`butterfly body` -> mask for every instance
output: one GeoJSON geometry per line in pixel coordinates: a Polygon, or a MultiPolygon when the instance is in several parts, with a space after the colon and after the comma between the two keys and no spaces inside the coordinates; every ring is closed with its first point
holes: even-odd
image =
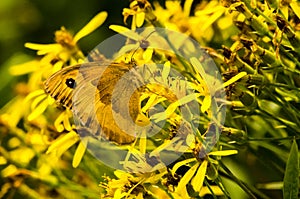
{"type": "Polygon", "coordinates": [[[71,109],[82,127],[86,127],[89,133],[98,138],[105,138],[120,144],[132,143],[135,139],[135,134],[134,129],[130,127],[130,122],[136,122],[136,120],[140,111],[140,104],[139,100],[140,96],[140,92],[137,88],[134,92],[129,93],[130,84],[134,84],[139,80],[134,76],[126,79],[125,83],[118,85],[119,80],[135,66],[133,64],[117,63],[108,63],[91,62],[87,63],[66,67],[55,73],[45,82],[45,91],[59,103],[65,107],[71,109]],[[128,97],[129,101],[128,104],[124,104],[123,99],[128,97]],[[129,110],[129,118],[123,115],[129,110]],[[117,85],[119,89],[115,91],[117,85]]]}

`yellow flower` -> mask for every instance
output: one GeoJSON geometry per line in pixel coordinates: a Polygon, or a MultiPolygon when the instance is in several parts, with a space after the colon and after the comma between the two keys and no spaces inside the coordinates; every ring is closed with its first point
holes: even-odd
{"type": "Polygon", "coordinates": [[[38,61],[34,60],[23,64],[12,66],[9,71],[14,75],[21,75],[29,73],[30,75],[29,82],[28,82],[31,93],[27,96],[25,100],[25,104],[32,100],[31,107],[31,111],[28,116],[28,120],[32,120],[36,118],[44,112],[49,104],[53,104],[53,100],[49,100],[44,92],[40,87],[42,86],[42,81],[46,78],[52,73],[57,71],[67,64],[75,64],[82,61],[84,58],[84,56],[77,45],[77,42],[82,38],[91,33],[103,23],[107,16],[107,12],[102,12],[97,15],[85,26],[73,37],[67,30],[63,27],[59,30],[55,32],[55,39],[56,43],[52,44],[40,44],[26,43],[25,46],[34,50],[37,50],[37,54],[44,56],[38,61]]]}
{"type": "MultiPolygon", "coordinates": [[[[77,45],[77,42],[82,38],[86,36],[92,32],[102,24],[105,20],[107,16],[107,12],[101,12],[97,15],[73,37],[70,32],[69,32],[63,27],[59,30],[55,32],[55,38],[56,44],[42,44],[26,43],[25,46],[31,49],[36,50],[38,55],[43,55],[48,58],[40,61],[47,61],[41,63],[47,64],[51,64],[51,62],[54,62],[54,65],[58,63],[62,66],[60,62],[64,64],[69,63],[71,65],[75,64],[84,59],[84,56],[77,45]]],[[[57,70],[61,68],[53,67],[57,70]]]]}
{"type": "Polygon", "coordinates": [[[133,17],[131,27],[132,30],[134,30],[138,27],[140,27],[143,25],[145,18],[145,10],[151,8],[151,4],[146,0],[135,0],[130,3],[130,8],[125,8],[123,9],[124,23],[126,23],[128,17],[131,16],[133,17]]]}
{"type": "Polygon", "coordinates": [[[143,195],[150,195],[158,197],[157,193],[162,196],[167,196],[166,192],[160,189],[156,186],[155,188],[149,184],[155,185],[160,184],[163,176],[165,176],[167,173],[165,169],[164,169],[157,172],[141,174],[132,174],[122,171],[118,170],[114,172],[117,179],[112,179],[106,176],[105,178],[107,182],[99,185],[105,188],[106,194],[102,196],[105,198],[124,198],[122,197],[129,198],[143,198],[143,195]]]}
{"type": "MultiPolygon", "coordinates": [[[[225,30],[231,27],[232,23],[232,16],[228,14],[224,16],[226,9],[216,1],[204,1],[197,6],[195,10],[192,10],[192,0],[186,0],[183,7],[181,6],[180,1],[165,1],[165,9],[158,3],[154,3],[154,9],[153,13],[157,16],[158,21],[166,27],[166,28],[184,33],[191,36],[199,42],[205,44],[205,41],[210,41],[214,37],[216,33],[213,28],[214,28],[213,24],[216,24],[220,29],[225,30]]],[[[225,40],[231,35],[225,33],[221,35],[227,38],[222,38],[225,40]]]]}
{"type": "Polygon", "coordinates": [[[166,28],[184,33],[190,34],[187,32],[189,27],[188,23],[189,17],[189,13],[188,8],[186,8],[186,12],[183,12],[183,10],[180,4],[180,1],[166,1],[165,3],[166,9],[163,8],[157,3],[154,4],[154,11],[153,11],[156,16],[158,16],[158,20],[163,24],[164,24],[166,28]]]}
{"type": "MultiPolygon", "coordinates": [[[[10,67],[10,73],[13,75],[23,75],[28,74],[29,78],[26,87],[28,91],[25,96],[23,93],[16,97],[0,110],[0,120],[13,131],[20,132],[21,130],[16,127],[23,118],[25,125],[29,126],[22,135],[24,139],[29,139],[28,142],[33,144],[35,150],[44,150],[51,143],[47,151],[48,156],[52,161],[52,163],[56,162],[64,152],[79,141],[79,137],[75,131],[71,122],[72,114],[70,110],[48,109],[48,107],[54,104],[54,100],[44,92],[43,85],[43,81],[53,73],[59,70],[63,67],[70,64],[75,64],[84,60],[84,56],[77,44],[79,40],[92,32],[103,23],[107,16],[107,12],[101,12],[96,16],[74,36],[63,27],[59,30],[55,32],[55,43],[51,44],[40,44],[26,43],[25,46],[29,48],[37,51],[37,55],[41,56],[39,60],[34,60],[10,67]],[[57,132],[62,133],[57,139],[51,142],[52,138],[46,137],[49,136],[48,127],[51,127],[52,122],[57,132]],[[31,124],[38,126],[38,132],[31,128],[31,124]],[[41,136],[37,136],[39,132],[41,136]]],[[[12,159],[20,158],[17,162],[26,164],[36,155],[32,149],[20,145],[16,150],[11,151],[10,155],[12,159]]],[[[85,151],[85,145],[80,142],[75,153],[72,166],[77,167],[81,160],[85,151]]],[[[47,175],[52,172],[48,164],[43,163],[39,171],[47,175]]]]}
{"type": "MultiPolygon", "coordinates": [[[[166,169],[157,170],[159,171],[154,172],[139,174],[132,174],[119,170],[115,171],[116,180],[109,177],[105,177],[106,183],[99,184],[104,188],[106,192],[103,196],[103,198],[135,198],[139,197],[139,194],[145,195],[151,195],[156,197],[160,196],[163,198],[190,198],[186,187],[189,183],[193,188],[195,192],[198,192],[199,196],[203,197],[206,194],[212,194],[207,187],[203,185],[206,175],[208,178],[208,165],[217,164],[217,161],[210,157],[213,156],[226,156],[235,154],[238,152],[235,150],[225,150],[221,151],[214,151],[207,154],[209,155],[200,162],[195,158],[187,159],[177,162],[173,167],[170,174],[166,169]],[[191,165],[190,167],[180,179],[179,182],[170,182],[173,180],[171,178],[176,181],[178,175],[176,173],[179,168],[185,165],[191,165]],[[175,190],[170,188],[175,186],[175,190]],[[172,183],[172,186],[170,185],[167,184],[172,183]]],[[[210,186],[217,195],[222,195],[222,192],[218,186],[210,186]]]]}
{"type": "Polygon", "coordinates": [[[237,150],[224,150],[222,151],[213,151],[207,154],[207,157],[200,161],[196,158],[186,159],[182,161],[176,163],[173,167],[171,171],[173,176],[175,176],[176,171],[182,166],[187,164],[192,165],[189,169],[182,177],[179,182],[177,188],[176,186],[175,192],[179,195],[184,198],[189,198],[189,195],[186,188],[187,184],[190,183],[195,191],[199,192],[199,196],[200,196],[203,185],[204,180],[207,175],[207,169],[209,164],[217,164],[217,161],[209,157],[212,156],[226,156],[230,155],[237,154],[237,150]]]}

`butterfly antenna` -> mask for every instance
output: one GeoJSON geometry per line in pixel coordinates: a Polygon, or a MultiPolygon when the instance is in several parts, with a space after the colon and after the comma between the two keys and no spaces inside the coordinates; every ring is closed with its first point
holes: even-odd
{"type": "Polygon", "coordinates": [[[156,31],[152,31],[152,32],[148,34],[145,38],[146,39],[143,39],[139,41],[140,45],[136,48],[132,54],[131,58],[131,62],[135,63],[134,62],[134,61],[133,57],[135,53],[136,53],[139,48],[142,48],[144,51],[149,45],[149,41],[146,40],[156,31]]]}

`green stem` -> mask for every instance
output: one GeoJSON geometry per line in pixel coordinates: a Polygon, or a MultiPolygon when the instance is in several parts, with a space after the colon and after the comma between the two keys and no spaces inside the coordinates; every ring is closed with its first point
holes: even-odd
{"type": "Polygon", "coordinates": [[[210,191],[212,196],[213,196],[214,199],[218,199],[217,198],[210,186],[210,184],[206,181],[208,180],[204,179],[204,183],[210,191]]]}

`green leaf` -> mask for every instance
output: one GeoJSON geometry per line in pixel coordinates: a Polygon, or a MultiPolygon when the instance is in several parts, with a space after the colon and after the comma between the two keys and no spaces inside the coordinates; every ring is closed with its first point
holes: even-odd
{"type": "Polygon", "coordinates": [[[292,145],[287,163],[284,178],[283,193],[284,199],[291,199],[298,198],[299,186],[299,164],[298,151],[298,147],[296,141],[294,140],[292,145]]]}

